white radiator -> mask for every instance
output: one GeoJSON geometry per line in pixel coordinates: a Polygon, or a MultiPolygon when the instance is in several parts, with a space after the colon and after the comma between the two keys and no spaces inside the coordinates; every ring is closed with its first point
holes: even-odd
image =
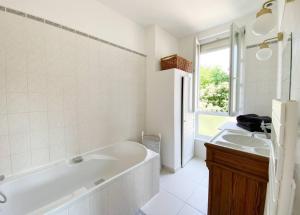
{"type": "Polygon", "coordinates": [[[271,147],[269,170],[269,179],[268,194],[266,208],[266,215],[291,215],[292,213],[295,190],[296,186],[294,180],[295,153],[297,134],[298,119],[297,114],[297,102],[291,101],[283,102],[279,100],[273,100],[272,105],[272,141],[273,143],[271,147]]]}

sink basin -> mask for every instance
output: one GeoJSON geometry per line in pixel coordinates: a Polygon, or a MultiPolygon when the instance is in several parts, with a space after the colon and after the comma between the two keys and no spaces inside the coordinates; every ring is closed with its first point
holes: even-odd
{"type": "Polygon", "coordinates": [[[239,149],[239,150],[243,148],[241,145],[230,143],[229,142],[217,141],[218,145],[219,145],[232,148],[235,149],[239,149]]]}
{"type": "Polygon", "coordinates": [[[266,146],[266,144],[263,140],[248,136],[232,134],[227,134],[222,136],[223,139],[231,143],[237,144],[242,146],[253,147],[261,147],[266,146]]]}
{"type": "Polygon", "coordinates": [[[254,151],[259,154],[261,155],[268,156],[270,153],[269,149],[265,148],[255,148],[254,151]]]}

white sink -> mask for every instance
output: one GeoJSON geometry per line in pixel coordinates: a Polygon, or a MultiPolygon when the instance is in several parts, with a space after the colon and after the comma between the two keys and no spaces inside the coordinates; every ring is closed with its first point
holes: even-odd
{"type": "Polygon", "coordinates": [[[219,145],[232,148],[237,149],[242,149],[243,147],[239,145],[232,143],[220,141],[217,141],[218,145],[219,145]]]}
{"type": "Polygon", "coordinates": [[[255,148],[254,151],[259,154],[265,156],[269,156],[270,152],[268,148],[255,148]]]}
{"type": "Polygon", "coordinates": [[[261,147],[266,146],[266,144],[263,140],[248,136],[232,134],[226,134],[222,136],[223,139],[231,143],[232,143],[243,146],[252,147],[261,147]]]}
{"type": "Polygon", "coordinates": [[[227,130],[223,130],[217,135],[211,139],[210,138],[210,142],[221,146],[233,149],[250,153],[266,157],[269,157],[269,150],[270,140],[265,139],[255,135],[254,138],[250,132],[227,130]]]}

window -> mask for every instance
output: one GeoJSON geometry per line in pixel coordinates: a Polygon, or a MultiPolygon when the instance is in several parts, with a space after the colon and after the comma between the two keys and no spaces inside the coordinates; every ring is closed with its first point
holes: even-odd
{"type": "Polygon", "coordinates": [[[196,102],[197,106],[196,117],[196,136],[199,138],[204,138],[206,139],[215,135],[219,131],[218,128],[226,122],[231,121],[235,121],[235,116],[239,111],[239,91],[240,87],[239,82],[240,54],[239,49],[240,46],[239,41],[239,33],[232,32],[233,37],[229,37],[229,33],[223,35],[218,38],[212,38],[207,41],[202,41],[198,44],[197,57],[197,85],[196,102]]]}

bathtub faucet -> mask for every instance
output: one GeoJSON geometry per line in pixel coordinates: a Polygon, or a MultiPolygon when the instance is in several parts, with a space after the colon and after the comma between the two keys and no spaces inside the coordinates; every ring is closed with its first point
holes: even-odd
{"type": "MultiPolygon", "coordinates": [[[[7,198],[1,191],[0,193],[0,203],[6,203],[7,202],[7,198]]],[[[5,177],[4,175],[0,175],[0,182],[3,181],[4,181],[5,177]]]]}
{"type": "Polygon", "coordinates": [[[265,123],[263,120],[261,123],[261,128],[265,134],[267,139],[270,139],[271,137],[270,133],[268,133],[267,129],[269,129],[270,130],[272,126],[271,125],[273,124],[269,123],[265,123]]]}
{"type": "Polygon", "coordinates": [[[83,161],[83,157],[82,156],[79,156],[72,158],[71,162],[74,163],[79,163],[83,161]]]}
{"type": "Polygon", "coordinates": [[[0,204],[6,203],[7,202],[7,198],[1,191],[0,193],[0,204]]]}

